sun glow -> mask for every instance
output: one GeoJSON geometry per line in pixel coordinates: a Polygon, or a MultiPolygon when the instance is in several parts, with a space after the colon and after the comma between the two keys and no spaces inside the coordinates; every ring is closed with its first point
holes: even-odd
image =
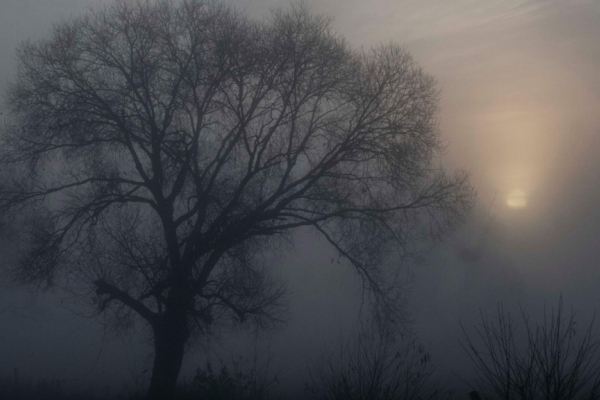
{"type": "Polygon", "coordinates": [[[506,200],[506,204],[511,208],[518,209],[523,208],[527,206],[527,197],[526,195],[523,191],[519,190],[512,190],[508,195],[506,200]]]}
{"type": "Polygon", "coordinates": [[[560,158],[561,146],[565,140],[563,132],[566,126],[549,109],[524,95],[520,97],[516,95],[500,101],[472,117],[473,140],[463,142],[466,149],[471,152],[473,169],[479,168],[481,172],[479,181],[473,180],[482,196],[480,198],[489,204],[493,203],[496,193],[502,207],[507,212],[506,216],[526,213],[531,216],[541,206],[540,201],[547,200],[536,195],[552,178],[556,160],[560,158]],[[482,193],[487,193],[485,200],[482,193]]]}

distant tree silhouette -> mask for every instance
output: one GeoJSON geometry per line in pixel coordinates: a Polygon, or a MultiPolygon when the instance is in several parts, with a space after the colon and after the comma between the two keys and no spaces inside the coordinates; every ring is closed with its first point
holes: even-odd
{"type": "Polygon", "coordinates": [[[481,322],[476,329],[476,336],[469,336],[463,326],[464,339],[462,344],[477,369],[479,378],[476,386],[484,399],[521,400],[544,400],[548,399],[565,400],[587,399],[591,400],[600,398],[600,343],[592,332],[593,321],[586,327],[578,329],[573,310],[568,316],[564,314],[561,296],[557,308],[549,312],[545,309],[542,321],[534,326],[530,322],[529,317],[521,310],[522,327],[520,331],[516,321],[499,304],[497,315],[490,319],[482,315],[481,322]]]}
{"type": "Polygon", "coordinates": [[[460,259],[468,263],[478,263],[485,254],[490,238],[493,234],[494,218],[491,211],[495,198],[495,196],[484,215],[483,210],[475,210],[469,214],[469,222],[463,225],[466,229],[459,230],[458,234],[455,234],[452,246],[455,252],[460,259]]]}
{"type": "Polygon", "coordinates": [[[284,285],[272,276],[268,257],[296,228],[310,227],[353,265],[362,278],[376,316],[393,322],[399,307],[395,301],[401,290],[395,278],[393,248],[401,256],[409,253],[411,240],[434,224],[437,230],[450,226],[470,207],[474,197],[464,172],[448,176],[433,162],[440,145],[436,116],[438,94],[433,79],[418,67],[407,52],[395,45],[380,46],[370,51],[355,51],[331,31],[329,19],[311,14],[304,6],[294,6],[288,11],[276,11],[259,23],[221,4],[200,0],[164,1],[120,1],[77,18],[56,24],[49,38],[18,47],[18,75],[7,91],[8,123],[1,136],[1,170],[0,209],[4,218],[20,228],[14,237],[17,259],[12,270],[19,281],[45,288],[59,284],[94,302],[100,312],[108,311],[115,323],[124,328],[138,316],[146,322],[154,341],[155,356],[149,390],[150,398],[167,398],[173,392],[189,338],[224,324],[248,321],[267,327],[280,322],[285,312],[284,285]]]}
{"type": "Polygon", "coordinates": [[[470,400],[481,400],[481,398],[478,392],[476,391],[471,391],[469,394],[470,400]]]}

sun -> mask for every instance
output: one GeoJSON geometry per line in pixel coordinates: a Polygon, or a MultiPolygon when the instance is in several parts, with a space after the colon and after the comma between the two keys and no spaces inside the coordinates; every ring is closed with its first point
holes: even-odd
{"type": "Polygon", "coordinates": [[[506,203],[508,207],[512,208],[517,209],[523,208],[527,206],[527,196],[523,191],[519,190],[512,190],[508,195],[506,199],[506,203]]]}

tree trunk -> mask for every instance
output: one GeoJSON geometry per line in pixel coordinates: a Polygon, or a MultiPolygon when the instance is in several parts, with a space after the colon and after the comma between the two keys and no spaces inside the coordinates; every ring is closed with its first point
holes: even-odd
{"type": "Polygon", "coordinates": [[[147,395],[147,400],[169,400],[175,398],[176,383],[182,364],[185,346],[189,335],[185,314],[179,312],[178,315],[166,314],[160,324],[154,327],[154,339],[155,355],[151,379],[147,395]]]}

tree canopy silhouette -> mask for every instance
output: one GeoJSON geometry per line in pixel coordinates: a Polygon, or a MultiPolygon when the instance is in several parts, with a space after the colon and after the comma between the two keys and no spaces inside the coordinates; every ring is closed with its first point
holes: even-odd
{"type": "Polygon", "coordinates": [[[222,323],[248,320],[267,326],[282,320],[284,286],[273,276],[267,255],[296,228],[310,227],[351,263],[362,278],[377,315],[393,321],[400,289],[393,274],[393,249],[404,256],[420,228],[444,230],[468,209],[474,197],[465,173],[447,175],[433,160],[441,147],[436,117],[438,93],[434,82],[401,47],[391,44],[364,51],[353,50],[331,28],[331,21],[298,5],[274,12],[261,22],[222,4],[202,0],[120,1],[55,25],[48,39],[22,44],[17,51],[18,75],[7,91],[8,119],[1,136],[1,168],[0,211],[18,227],[14,276],[22,282],[48,287],[62,283],[92,301],[100,312],[109,312],[119,325],[138,317],[146,322],[154,338],[155,358],[148,396],[165,399],[173,391],[188,339],[222,323]]]}

